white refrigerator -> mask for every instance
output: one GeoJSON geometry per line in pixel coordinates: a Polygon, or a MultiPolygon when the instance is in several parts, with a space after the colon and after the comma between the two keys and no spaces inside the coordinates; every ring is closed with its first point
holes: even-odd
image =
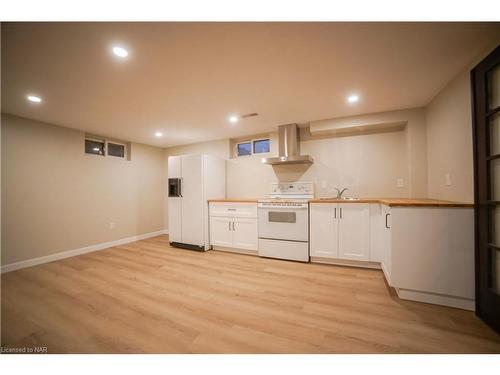
{"type": "Polygon", "coordinates": [[[169,241],[172,246],[196,250],[205,251],[210,249],[209,230],[208,200],[225,198],[225,160],[212,155],[203,154],[199,155],[168,156],[168,225],[169,241]]]}

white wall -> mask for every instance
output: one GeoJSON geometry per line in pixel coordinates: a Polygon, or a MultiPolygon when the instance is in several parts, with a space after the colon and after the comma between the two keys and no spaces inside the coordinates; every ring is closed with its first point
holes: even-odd
{"type": "MultiPolygon", "coordinates": [[[[310,138],[301,142],[301,153],[311,155],[315,162],[311,165],[303,164],[293,165],[273,166],[262,164],[259,156],[233,158],[227,161],[227,191],[228,197],[256,198],[264,197],[269,193],[270,183],[278,181],[313,181],[315,185],[315,196],[320,197],[326,197],[334,195],[334,187],[349,187],[348,194],[354,196],[377,197],[405,197],[409,195],[408,185],[403,188],[396,188],[396,178],[402,178],[407,181],[408,174],[406,160],[405,131],[386,133],[337,137],[310,138]]],[[[271,137],[272,144],[277,145],[277,134],[273,133],[271,137]]],[[[272,149],[272,156],[277,155],[277,150],[272,149]]]]}
{"type": "Polygon", "coordinates": [[[434,198],[447,200],[462,201],[472,203],[474,199],[473,174],[473,148],[471,110],[470,79],[469,69],[466,69],[451,81],[432,101],[426,109],[428,153],[428,185],[429,195],[434,198]],[[450,174],[451,186],[446,185],[446,174],[450,174]]]}
{"type": "Polygon", "coordinates": [[[430,197],[447,200],[461,201],[469,203],[474,203],[473,152],[472,105],[470,78],[470,71],[498,46],[498,40],[494,41],[443,88],[426,107],[428,170],[428,189],[430,197]],[[451,185],[447,186],[445,176],[450,173],[451,185]]]}
{"type": "Polygon", "coordinates": [[[214,155],[227,160],[230,156],[230,143],[229,139],[224,139],[222,140],[211,141],[185,145],[172,147],[165,149],[164,153],[166,158],[170,155],[197,154],[204,153],[214,155]]]}
{"type": "Polygon", "coordinates": [[[164,188],[163,181],[164,167],[163,149],[135,143],[131,144],[131,161],[84,154],[84,132],[3,114],[1,118],[2,206],[2,265],[142,234],[163,230],[163,212],[164,188]],[[116,228],[110,229],[109,222],[115,222],[116,228]]]}

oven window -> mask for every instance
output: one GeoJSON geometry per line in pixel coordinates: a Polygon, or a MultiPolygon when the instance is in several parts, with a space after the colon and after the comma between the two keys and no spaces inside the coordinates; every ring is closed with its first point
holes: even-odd
{"type": "Polygon", "coordinates": [[[268,221],[271,222],[294,223],[296,223],[296,212],[286,212],[274,211],[270,211],[268,214],[268,221]]]}

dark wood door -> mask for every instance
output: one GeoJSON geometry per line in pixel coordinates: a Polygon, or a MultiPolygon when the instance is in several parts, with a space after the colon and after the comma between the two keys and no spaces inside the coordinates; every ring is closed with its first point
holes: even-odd
{"type": "Polygon", "coordinates": [[[498,332],[500,332],[500,46],[471,71],[473,103],[474,145],[475,183],[475,233],[476,311],[477,315],[498,332]]]}

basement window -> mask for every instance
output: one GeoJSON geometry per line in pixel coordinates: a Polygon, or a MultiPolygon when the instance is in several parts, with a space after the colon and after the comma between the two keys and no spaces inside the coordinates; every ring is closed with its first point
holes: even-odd
{"type": "Polygon", "coordinates": [[[254,140],[253,143],[253,153],[255,154],[262,153],[266,153],[270,152],[270,140],[268,139],[261,139],[257,140],[254,140]]]}
{"type": "Polygon", "coordinates": [[[123,144],[116,143],[112,142],[107,142],[107,151],[109,156],[124,158],[126,157],[126,146],[123,144]]]}
{"type": "Polygon", "coordinates": [[[104,157],[110,156],[114,158],[119,158],[129,160],[130,144],[123,143],[120,141],[110,140],[97,136],[85,135],[85,153],[93,155],[106,156],[104,157]]]}
{"type": "Polygon", "coordinates": [[[247,156],[256,154],[269,153],[270,151],[270,138],[264,138],[262,139],[255,139],[246,141],[238,142],[236,145],[236,154],[238,157],[243,156],[247,156]]]}
{"type": "Polygon", "coordinates": [[[90,139],[86,138],[88,139],[85,139],[85,153],[104,156],[105,154],[105,140],[90,139]]]}
{"type": "Polygon", "coordinates": [[[237,154],[238,156],[242,156],[251,155],[252,153],[252,146],[250,141],[246,141],[248,142],[241,142],[237,144],[237,154]]]}

